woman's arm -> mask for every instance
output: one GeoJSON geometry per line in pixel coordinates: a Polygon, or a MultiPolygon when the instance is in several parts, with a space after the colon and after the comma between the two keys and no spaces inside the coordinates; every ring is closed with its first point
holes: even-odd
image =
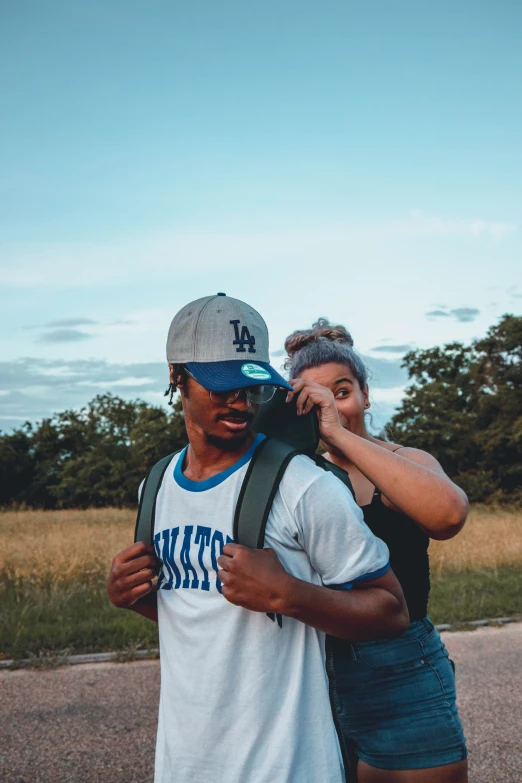
{"type": "Polygon", "coordinates": [[[432,539],[448,539],[457,534],[464,524],[469,508],[466,494],[448,478],[437,461],[427,453],[416,449],[404,448],[398,454],[344,429],[340,422],[332,390],[313,382],[299,379],[291,382],[298,396],[297,407],[299,413],[306,413],[316,406],[322,441],[343,455],[358,468],[363,475],[377,487],[396,509],[413,519],[432,539]]]}
{"type": "Polygon", "coordinates": [[[433,539],[448,539],[456,535],[464,525],[468,512],[468,502],[465,493],[448,478],[435,458],[418,449],[401,448],[400,455],[345,430],[341,427],[334,437],[328,439],[329,444],[344,454],[381,492],[390,502],[394,508],[410,517],[433,539]]]}

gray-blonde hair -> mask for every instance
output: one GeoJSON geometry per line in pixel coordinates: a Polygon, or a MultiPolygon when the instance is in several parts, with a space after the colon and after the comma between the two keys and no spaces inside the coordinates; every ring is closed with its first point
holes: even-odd
{"type": "Polygon", "coordinates": [[[286,338],[284,346],[288,356],[284,365],[285,369],[289,371],[292,378],[298,377],[302,371],[329,363],[335,363],[342,364],[348,367],[358,382],[362,391],[368,387],[368,371],[362,360],[353,347],[353,338],[343,325],[332,325],[327,318],[319,318],[310,329],[297,330],[286,338]]]}

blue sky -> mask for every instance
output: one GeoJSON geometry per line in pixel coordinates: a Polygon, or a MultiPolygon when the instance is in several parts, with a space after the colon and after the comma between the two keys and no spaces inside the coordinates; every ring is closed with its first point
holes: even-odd
{"type": "Polygon", "coordinates": [[[165,336],[173,314],[187,301],[220,290],[249,302],[263,314],[270,328],[274,364],[279,367],[284,336],[323,315],[346,324],[374,373],[373,398],[377,422],[385,421],[399,401],[406,381],[399,361],[406,347],[424,347],[479,336],[505,312],[521,314],[522,104],[521,3],[514,1],[366,2],[290,0],[257,2],[94,0],[89,2],[5,0],[0,7],[0,86],[3,118],[0,127],[0,282],[3,304],[0,315],[0,428],[6,430],[85,402],[104,391],[163,404],[165,336]]]}

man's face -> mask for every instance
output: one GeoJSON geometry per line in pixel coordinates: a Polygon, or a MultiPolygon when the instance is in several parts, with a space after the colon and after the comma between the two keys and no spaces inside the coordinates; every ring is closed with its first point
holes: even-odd
{"type": "Polygon", "coordinates": [[[241,391],[236,400],[232,402],[226,403],[227,393],[213,395],[215,401],[210,399],[209,391],[192,378],[188,376],[185,387],[181,391],[186,427],[190,438],[203,437],[207,443],[226,451],[234,451],[253,438],[252,421],[258,407],[248,401],[245,391],[241,391]]]}

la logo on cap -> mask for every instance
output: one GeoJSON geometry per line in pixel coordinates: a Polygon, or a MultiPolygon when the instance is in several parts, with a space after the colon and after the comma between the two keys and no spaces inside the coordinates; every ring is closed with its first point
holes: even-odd
{"type": "Polygon", "coordinates": [[[250,332],[247,326],[243,324],[241,331],[241,336],[239,332],[240,319],[236,319],[229,322],[234,328],[235,338],[233,341],[233,345],[239,345],[236,349],[237,352],[246,352],[245,344],[249,346],[249,352],[254,353],[256,352],[255,347],[255,338],[250,332]]]}

